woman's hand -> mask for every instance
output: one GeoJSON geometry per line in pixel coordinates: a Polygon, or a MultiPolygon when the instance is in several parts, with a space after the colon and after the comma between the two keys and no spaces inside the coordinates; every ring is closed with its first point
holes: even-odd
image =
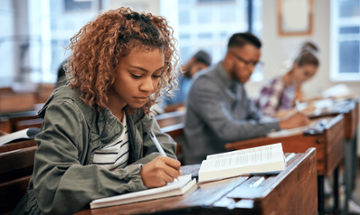
{"type": "Polygon", "coordinates": [[[182,174],[180,170],[181,163],[178,161],[171,158],[160,156],[159,156],[155,158],[155,159],[148,163],[142,166],[140,173],[143,183],[147,188],[159,187],[164,186],[169,182],[173,182],[175,178],[179,178],[177,177],[182,174]]]}
{"type": "Polygon", "coordinates": [[[280,122],[280,129],[289,129],[299,127],[306,126],[310,124],[310,121],[307,116],[300,112],[296,112],[292,114],[291,115],[286,117],[285,119],[281,119],[280,122]]]}

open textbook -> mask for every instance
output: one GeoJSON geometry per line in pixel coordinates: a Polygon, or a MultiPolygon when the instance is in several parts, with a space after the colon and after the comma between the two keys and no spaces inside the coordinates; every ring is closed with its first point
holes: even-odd
{"type": "Polygon", "coordinates": [[[0,146],[16,140],[27,139],[34,139],[34,138],[40,131],[40,129],[38,128],[28,128],[19,131],[8,134],[0,137],[0,146]]]}
{"type": "Polygon", "coordinates": [[[145,201],[173,196],[182,195],[192,188],[192,187],[196,186],[196,179],[192,180],[191,175],[185,175],[180,177],[172,183],[168,183],[166,186],[162,187],[154,188],[142,191],[124,194],[116,196],[99,199],[95,200],[90,203],[90,208],[92,209],[111,206],[115,205],[119,205],[132,203],[145,201]]]}
{"type": "Polygon", "coordinates": [[[202,163],[199,172],[199,182],[204,182],[223,179],[224,178],[232,177],[244,174],[258,173],[273,172],[279,172],[285,169],[284,153],[283,152],[281,143],[269,145],[234,151],[232,152],[223,153],[211,155],[208,155],[206,159],[202,163]]]}

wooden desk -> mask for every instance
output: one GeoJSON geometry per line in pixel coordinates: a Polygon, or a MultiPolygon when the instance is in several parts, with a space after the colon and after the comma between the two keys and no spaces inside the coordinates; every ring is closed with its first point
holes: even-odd
{"type": "MultiPolygon", "coordinates": [[[[130,204],[91,210],[85,210],[78,213],[78,215],[117,214],[146,214],[150,213],[159,214],[265,214],[305,214],[309,215],[317,213],[316,205],[317,201],[316,192],[317,188],[316,179],[316,150],[312,148],[303,153],[293,154],[287,154],[287,165],[286,170],[277,175],[269,176],[245,176],[235,177],[218,181],[198,184],[197,188],[191,190],[183,196],[172,197],[144,202],[130,204]]],[[[200,165],[191,165],[181,167],[184,174],[198,171],[200,165]]]]}
{"type": "Polygon", "coordinates": [[[0,93],[0,113],[5,113],[16,112],[32,110],[34,105],[36,102],[36,94],[31,92],[29,93],[23,93],[4,92],[0,93]]]}
{"type": "Polygon", "coordinates": [[[0,146],[0,163],[3,165],[0,165],[0,203],[0,214],[8,214],[12,211],[23,196],[26,192],[33,169],[34,156],[36,149],[36,145],[34,141],[30,140],[31,141],[26,141],[8,144],[6,145],[0,146]]]}
{"type": "Polygon", "coordinates": [[[1,113],[0,116],[1,117],[7,118],[10,124],[10,132],[7,133],[9,133],[17,131],[17,123],[21,121],[37,119],[39,119],[40,118],[36,115],[36,111],[26,111],[22,112],[6,113],[1,113]]]}
{"type": "Polygon", "coordinates": [[[162,132],[169,134],[177,143],[176,149],[176,153],[178,160],[182,162],[183,157],[182,152],[182,144],[184,140],[183,138],[183,134],[184,122],[185,112],[183,111],[176,111],[174,112],[166,113],[159,115],[155,117],[160,127],[162,132]]]}
{"type": "Polygon", "coordinates": [[[30,147],[36,146],[36,144],[34,140],[26,140],[22,141],[16,142],[8,144],[7,144],[0,146],[0,153],[12,151],[25,148],[30,147]]]}
{"type": "Polygon", "coordinates": [[[34,119],[18,121],[16,124],[16,130],[18,131],[28,128],[41,128],[43,121],[43,119],[41,118],[36,118],[38,119],[34,119]]]}
{"type": "MultiPolygon", "coordinates": [[[[357,132],[359,121],[359,99],[354,99],[350,100],[344,100],[334,101],[334,106],[324,111],[317,115],[312,114],[310,117],[311,119],[327,116],[335,116],[338,114],[344,114],[344,153],[346,156],[344,157],[345,175],[344,179],[347,186],[345,188],[345,202],[348,202],[351,198],[352,194],[350,193],[355,189],[356,183],[358,165],[357,146],[357,132]]],[[[346,215],[348,211],[348,204],[345,203],[344,212],[346,215]]]]}
{"type": "Polygon", "coordinates": [[[171,112],[162,114],[155,117],[160,127],[165,127],[182,123],[184,123],[185,113],[184,111],[174,111],[176,112],[171,112]]]}
{"type": "Polygon", "coordinates": [[[344,119],[343,115],[339,115],[332,118],[323,128],[323,130],[318,130],[315,134],[312,129],[305,132],[289,136],[272,138],[266,137],[258,138],[226,144],[225,148],[234,150],[260,146],[280,142],[282,143],[284,152],[293,152],[298,153],[305,152],[310,147],[315,147],[317,150],[317,165],[318,183],[319,195],[318,193],[319,205],[319,213],[324,214],[324,176],[330,176],[333,172],[334,184],[335,208],[334,206],[335,213],[338,213],[339,206],[338,201],[338,166],[343,158],[344,156],[344,128],[343,130],[344,123],[344,119]]]}
{"type": "Polygon", "coordinates": [[[7,133],[10,133],[11,131],[11,125],[9,119],[6,117],[0,117],[0,131],[7,133]]]}
{"type": "Polygon", "coordinates": [[[314,119],[323,117],[328,116],[335,116],[339,114],[344,114],[344,122],[345,138],[349,140],[353,139],[355,135],[357,130],[356,131],[359,121],[359,100],[342,100],[340,101],[334,101],[334,107],[333,107],[318,114],[310,114],[309,117],[310,119],[314,119]]]}

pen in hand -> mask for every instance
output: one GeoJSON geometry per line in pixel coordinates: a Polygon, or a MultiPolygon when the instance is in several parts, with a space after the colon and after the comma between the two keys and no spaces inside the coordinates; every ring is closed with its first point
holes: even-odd
{"type": "MultiPolygon", "coordinates": [[[[152,140],[159,152],[161,156],[166,157],[167,157],[167,156],[160,144],[157,139],[154,133],[152,132],[150,132],[150,136],[149,134],[151,140],[152,140]]],[[[178,181],[177,177],[176,179],[175,177],[175,181],[178,181]]],[[[180,169],[181,175],[182,173],[180,169]]]]}
{"type": "Polygon", "coordinates": [[[157,139],[153,132],[150,132],[150,137],[153,142],[158,150],[161,156],[167,157],[167,156],[160,144],[157,139]]]}

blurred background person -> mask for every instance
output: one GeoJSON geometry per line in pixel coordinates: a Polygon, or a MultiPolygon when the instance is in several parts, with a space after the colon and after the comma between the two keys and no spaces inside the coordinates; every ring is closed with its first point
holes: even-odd
{"type": "Polygon", "coordinates": [[[195,77],[190,89],[188,98],[186,104],[185,125],[184,132],[186,140],[183,145],[184,163],[189,164],[201,163],[209,154],[221,153],[226,151],[225,144],[236,141],[260,137],[264,136],[273,131],[277,131],[281,129],[288,129],[308,125],[309,121],[306,116],[298,112],[289,117],[280,120],[275,118],[265,117],[259,112],[248,96],[244,84],[249,81],[256,66],[259,62],[261,54],[260,49],[262,45],[259,39],[249,31],[245,33],[236,33],[230,37],[226,54],[223,60],[210,69],[202,71],[195,77]]]}
{"type": "Polygon", "coordinates": [[[302,84],[312,78],[316,73],[320,63],[317,56],[319,49],[314,43],[306,42],[304,44],[294,60],[292,60],[292,64],[289,63],[290,60],[284,62],[283,67],[285,72],[283,75],[276,77],[271,80],[261,88],[259,97],[255,101],[256,105],[263,114],[273,117],[282,117],[288,114],[294,106],[296,101],[301,101],[304,97],[301,91],[302,84]]]}
{"type": "Polygon", "coordinates": [[[181,70],[185,73],[179,76],[178,88],[171,97],[165,95],[162,100],[159,104],[161,108],[163,108],[165,112],[171,112],[183,109],[185,100],[187,96],[190,87],[191,79],[197,72],[210,66],[212,62],[212,58],[206,51],[200,50],[185,64],[181,66],[181,70]]]}

